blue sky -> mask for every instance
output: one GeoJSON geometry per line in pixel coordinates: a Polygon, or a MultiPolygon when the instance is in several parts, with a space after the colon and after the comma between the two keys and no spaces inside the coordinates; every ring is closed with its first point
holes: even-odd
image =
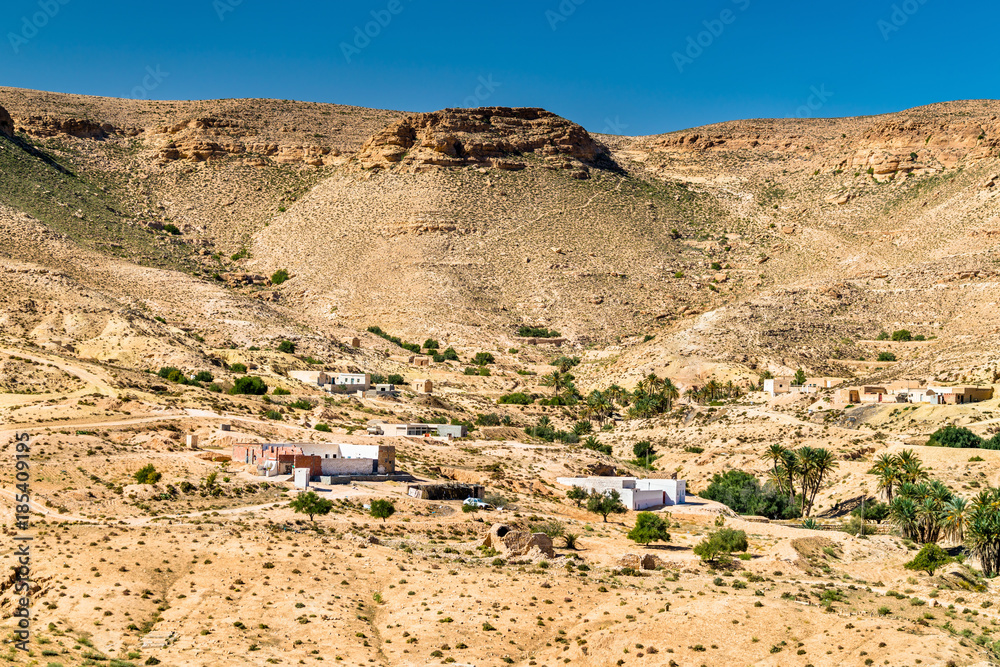
{"type": "Polygon", "coordinates": [[[5,0],[0,55],[1,85],[104,96],[179,99],[269,97],[418,111],[469,105],[541,106],[580,123],[592,131],[636,135],[672,131],[735,118],[862,115],[893,111],[944,100],[998,97],[1000,73],[995,64],[1000,4],[985,1],[897,0],[770,2],[763,0],[713,0],[695,3],[632,3],[595,0],[542,0],[526,1],[376,0],[325,2],[243,0],[105,1],[97,4],[81,0],[5,0]]]}

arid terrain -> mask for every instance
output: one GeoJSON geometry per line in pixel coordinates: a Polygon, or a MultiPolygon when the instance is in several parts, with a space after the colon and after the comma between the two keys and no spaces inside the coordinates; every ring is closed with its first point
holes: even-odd
{"type": "MultiPolygon", "coordinates": [[[[15,542],[5,538],[0,595],[5,661],[17,665],[440,665],[1000,665],[998,585],[965,556],[929,574],[904,568],[921,547],[880,520],[868,536],[849,532],[852,509],[885,498],[871,469],[880,456],[915,452],[928,475],[967,500],[1000,484],[1000,451],[927,446],[930,435],[951,424],[988,439],[1000,431],[1000,397],[965,405],[834,405],[832,391],[774,397],[759,390],[766,374],[840,377],[851,387],[901,380],[1000,387],[1000,101],[951,102],[866,118],[738,121],[646,138],[597,134],[543,109],[450,109],[424,114],[276,100],[145,102],[0,88],[0,440],[9,456],[0,476],[4,537],[16,535],[15,434],[30,435],[31,653],[15,649],[15,542]],[[412,499],[404,479],[317,486],[334,508],[313,520],[288,506],[297,493],[287,476],[267,480],[230,456],[235,442],[377,442],[396,447],[397,468],[419,481],[479,484],[502,509],[463,512],[461,502],[412,499]],[[764,457],[772,446],[825,448],[836,461],[816,493],[811,522],[742,516],[702,496],[716,474],[745,470],[765,483],[776,464],[764,457]],[[636,511],[602,517],[573,502],[557,479],[613,470],[623,475],[686,479],[689,503],[653,510],[669,524],[670,540],[645,546],[628,539],[636,511]],[[308,370],[403,377],[399,397],[334,396],[289,374],[308,370]],[[606,416],[586,407],[591,392],[642,390],[652,373],[679,389],[669,408],[643,414],[621,399],[606,416]],[[505,554],[483,543],[493,524],[554,534],[554,554],[505,554]],[[364,435],[372,421],[467,423],[470,436],[456,440],[364,435]],[[746,531],[748,551],[726,563],[703,561],[692,549],[722,526],[746,531]],[[266,394],[231,393],[244,376],[263,380],[266,394]],[[382,521],[367,510],[379,498],[393,501],[396,513],[382,521]],[[694,389],[729,386],[728,395],[699,400],[694,389]],[[639,460],[635,445],[648,440],[656,450],[650,462],[639,460]],[[413,346],[433,357],[427,367],[408,362],[413,346]],[[162,477],[140,484],[136,472],[151,464],[162,477]],[[431,395],[410,390],[418,377],[434,382],[431,395]],[[653,569],[637,568],[643,553],[655,556],[653,569]],[[886,339],[903,329],[917,340],[886,339]]],[[[950,533],[939,542],[955,557],[963,541],[950,533]]]]}

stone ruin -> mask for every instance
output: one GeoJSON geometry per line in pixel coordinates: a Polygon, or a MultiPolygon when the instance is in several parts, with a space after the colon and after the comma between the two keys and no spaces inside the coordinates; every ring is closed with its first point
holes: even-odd
{"type": "Polygon", "coordinates": [[[638,570],[654,570],[663,565],[662,559],[654,554],[641,554],[627,553],[622,556],[618,563],[619,567],[629,567],[638,570]]]}
{"type": "Polygon", "coordinates": [[[492,548],[505,558],[524,557],[534,557],[555,558],[552,540],[549,536],[543,533],[531,533],[525,530],[520,530],[504,524],[494,524],[484,539],[483,546],[487,548],[492,548]]]}

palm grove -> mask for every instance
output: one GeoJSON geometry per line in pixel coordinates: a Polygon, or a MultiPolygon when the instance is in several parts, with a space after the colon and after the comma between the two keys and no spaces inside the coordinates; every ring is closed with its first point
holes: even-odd
{"type": "MultiPolygon", "coordinates": [[[[986,577],[1000,574],[1000,488],[989,488],[968,499],[957,495],[941,481],[932,479],[919,458],[912,450],[904,450],[896,454],[885,453],[876,458],[868,473],[876,477],[878,491],[885,499],[885,503],[876,502],[859,507],[854,513],[863,535],[865,520],[886,518],[903,538],[925,545],[945,542],[964,547],[967,554],[977,561],[986,577]]],[[[762,456],[771,464],[767,481],[762,485],[751,473],[735,470],[715,475],[707,489],[699,495],[725,504],[740,514],[765,516],[774,519],[807,518],[808,525],[815,525],[809,518],[818,492],[838,463],[832,454],[824,448],[801,447],[794,450],[775,444],[762,456]]],[[[850,532],[856,530],[852,522],[850,532]]]]}

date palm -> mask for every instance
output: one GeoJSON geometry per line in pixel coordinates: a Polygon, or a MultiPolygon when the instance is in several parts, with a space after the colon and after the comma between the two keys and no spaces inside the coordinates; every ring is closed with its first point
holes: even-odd
{"type": "Polygon", "coordinates": [[[970,512],[968,502],[963,498],[955,496],[945,505],[941,514],[941,523],[945,536],[953,542],[960,543],[964,541],[964,527],[969,516],[970,512]]]}
{"type": "Polygon", "coordinates": [[[876,475],[878,479],[878,490],[885,493],[887,502],[891,503],[892,501],[894,486],[900,482],[901,478],[901,473],[899,465],[899,459],[895,456],[885,453],[877,458],[873,466],[867,473],[876,475]]]}

